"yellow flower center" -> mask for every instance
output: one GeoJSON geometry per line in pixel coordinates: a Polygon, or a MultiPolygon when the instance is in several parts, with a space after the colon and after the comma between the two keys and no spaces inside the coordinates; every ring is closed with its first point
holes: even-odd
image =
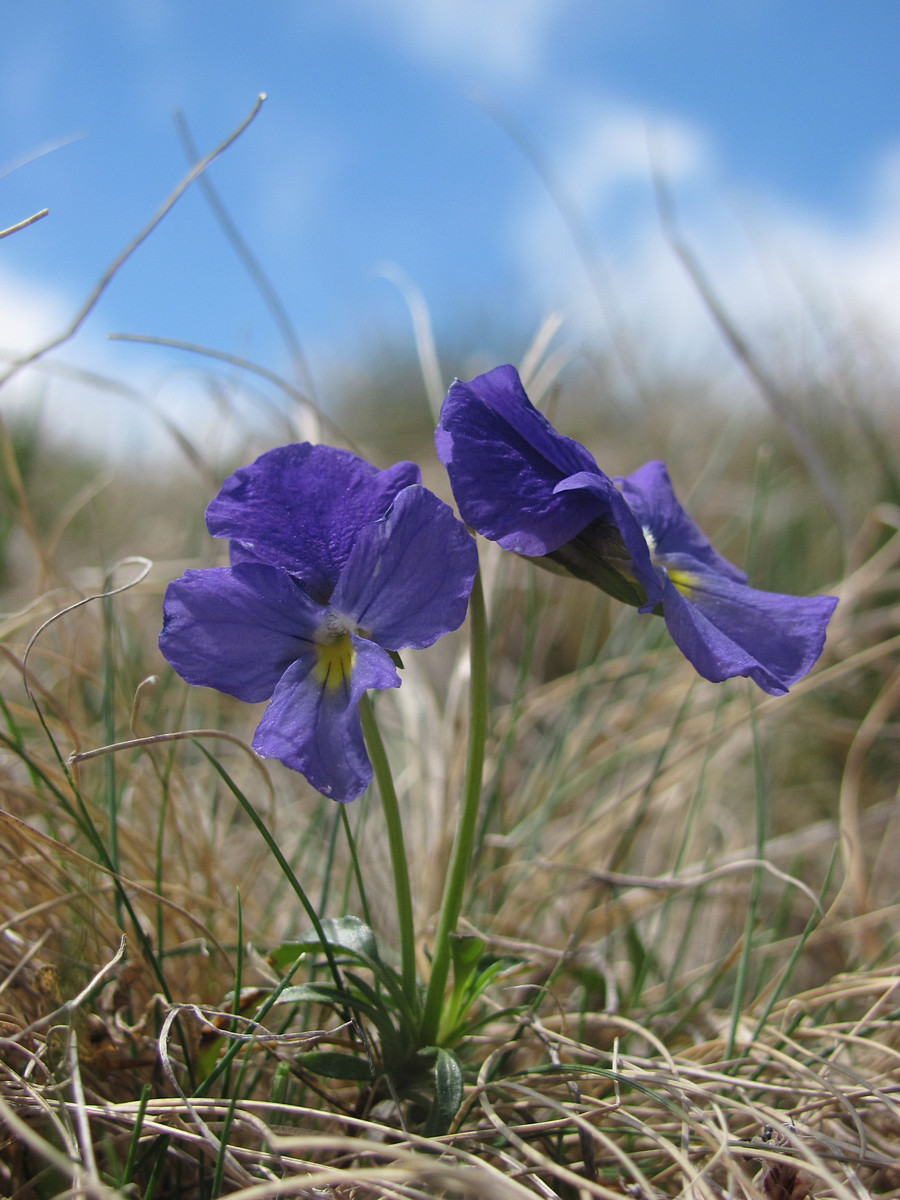
{"type": "Polygon", "coordinates": [[[695,589],[697,584],[697,577],[691,572],[667,567],[667,571],[669,578],[678,591],[684,595],[688,595],[691,591],[695,589]]]}
{"type": "Polygon", "coordinates": [[[349,683],[351,675],[354,656],[353,648],[349,634],[345,631],[333,640],[316,643],[317,660],[315,668],[315,675],[325,687],[330,689],[337,688],[349,683]]]}
{"type": "Polygon", "coordinates": [[[665,556],[657,555],[657,543],[653,534],[647,526],[643,526],[642,530],[651,556],[651,560],[654,564],[664,566],[670,580],[680,593],[687,595],[696,588],[697,578],[694,573],[669,566],[665,560],[665,556]]]}

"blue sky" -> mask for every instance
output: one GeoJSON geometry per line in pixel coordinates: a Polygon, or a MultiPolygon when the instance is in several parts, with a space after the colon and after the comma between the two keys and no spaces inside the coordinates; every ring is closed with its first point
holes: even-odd
{"type": "MultiPolygon", "coordinates": [[[[710,352],[711,330],[660,237],[650,184],[650,146],[671,187],[693,244],[737,315],[753,329],[799,333],[798,290],[886,342],[900,331],[900,126],[900,4],[882,0],[544,0],[38,0],[6,6],[0,57],[1,171],[51,143],[72,140],[0,177],[0,229],[47,205],[50,217],[0,243],[0,349],[28,350],[66,323],[110,261],[149,218],[186,170],[171,112],[182,109],[203,152],[227,135],[263,90],[269,97],[254,124],[214,167],[210,177],[285,302],[325,397],[338,374],[385,342],[410,340],[410,319],[400,294],[378,274],[380,263],[395,263],[417,283],[430,307],[445,374],[464,373],[469,362],[520,357],[549,309],[564,316],[560,339],[603,341],[609,335],[562,217],[531,164],[491,111],[500,110],[533,143],[590,232],[624,322],[652,358],[693,361],[710,352]]],[[[59,357],[127,380],[179,411],[177,388],[159,380],[183,358],[104,340],[109,331],[142,332],[202,343],[284,370],[285,356],[272,322],[197,191],[188,194],[117,277],[80,336],[59,357]]],[[[101,421],[77,417],[81,431],[101,421]]]]}

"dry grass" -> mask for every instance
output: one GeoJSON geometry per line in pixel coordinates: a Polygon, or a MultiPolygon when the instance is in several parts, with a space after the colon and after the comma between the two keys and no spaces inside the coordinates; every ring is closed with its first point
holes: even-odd
{"type": "MultiPolygon", "coordinates": [[[[0,1187],[7,1196],[497,1196],[900,1196],[900,1050],[898,729],[900,516],[873,473],[866,492],[854,476],[857,533],[838,584],[828,578],[837,550],[826,538],[815,582],[841,595],[823,662],[784,699],[766,699],[740,682],[717,688],[696,678],[653,621],[486,549],[494,702],[480,846],[464,918],[505,966],[484,1002],[485,1025],[457,1048],[465,1070],[465,1098],[448,1135],[422,1137],[414,1105],[374,1085],[312,1077],[299,1063],[302,1049],[353,1046],[346,1023],[328,1008],[275,1007],[258,1028],[228,1013],[236,976],[265,995],[276,979],[266,952],[303,932],[307,921],[244,811],[199,746],[204,745],[255,805],[323,916],[359,910],[360,901],[334,811],[297,776],[248,752],[253,710],[173,679],[155,650],[162,586],[187,563],[210,562],[216,550],[173,493],[145,485],[138,516],[122,517],[120,479],[52,529],[48,477],[10,502],[16,521],[9,596],[21,604],[31,574],[33,606],[4,618],[0,689],[4,706],[1,821],[7,854],[0,878],[0,1187]],[[161,556],[142,579],[138,561],[107,571],[84,566],[98,529],[104,552],[161,556]],[[235,1038],[243,1048],[212,1096],[197,1093],[197,1082],[235,1038]]],[[[465,648],[462,636],[409,660],[403,689],[378,701],[407,824],[422,971],[453,826],[465,733],[465,648]]],[[[387,851],[376,808],[363,800],[352,811],[373,924],[386,947],[394,937],[387,851]]],[[[790,471],[770,477],[757,508],[756,545],[807,544],[818,518],[812,506],[791,507],[797,478],[790,471]]],[[[717,477],[698,480],[696,513],[728,549],[739,506],[725,484],[745,448],[710,434],[720,456],[717,477]]],[[[808,547],[789,586],[805,591],[808,547]]]]}

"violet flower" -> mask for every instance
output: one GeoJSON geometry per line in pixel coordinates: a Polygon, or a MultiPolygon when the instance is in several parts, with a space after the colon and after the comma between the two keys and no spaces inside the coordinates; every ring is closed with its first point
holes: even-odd
{"type": "Polygon", "coordinates": [[[381,472],[348,451],[296,443],[273,450],[230,476],[206,512],[210,533],[230,539],[231,566],[188,571],[166,588],[160,650],[187,683],[211,687],[249,702],[269,700],[251,743],[256,751],[301,772],[322,793],[342,802],[357,798],[373,776],[356,707],[366,689],[397,687],[401,681],[390,652],[427,646],[462,623],[477,566],[476,544],[448,507],[420,485],[418,467],[403,462],[381,472]]]}
{"type": "Polygon", "coordinates": [[[583,446],[559,434],[529,402],[514,366],[499,366],[469,382],[454,381],[445,398],[436,437],[437,454],[446,467],[460,514],[476,531],[509,549],[588,581],[644,612],[661,612],[674,642],[703,678],[718,682],[733,676],[748,676],[769,694],[782,694],[811,668],[823,650],[827,623],[837,602],[832,596],[799,597],[763,592],[747,586],[745,575],[716,552],[676,499],[664,464],[649,462],[627,478],[610,480],[583,446]]]}

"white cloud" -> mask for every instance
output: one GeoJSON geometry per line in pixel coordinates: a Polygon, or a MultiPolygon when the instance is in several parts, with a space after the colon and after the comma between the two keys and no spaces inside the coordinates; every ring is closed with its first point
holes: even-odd
{"type": "Polygon", "coordinates": [[[900,343],[900,146],[883,159],[875,175],[869,218],[864,227],[853,235],[843,237],[827,236],[821,253],[825,263],[834,262],[839,279],[845,278],[859,315],[882,327],[892,337],[895,347],[900,343]]]}
{"type": "Polygon", "coordinates": [[[406,0],[355,0],[353,7],[381,37],[394,41],[398,36],[415,57],[422,57],[463,74],[469,81],[477,71],[486,71],[489,78],[520,79],[533,74],[542,61],[547,33],[551,25],[560,18],[566,6],[558,0],[425,0],[416,4],[406,0]]]}
{"type": "MultiPolygon", "coordinates": [[[[157,349],[111,343],[88,323],[72,340],[23,368],[0,386],[0,413],[7,424],[21,419],[36,420],[44,439],[88,453],[145,462],[171,458],[178,450],[178,431],[194,443],[201,457],[213,462],[217,455],[243,445],[270,421],[282,437],[291,436],[287,419],[280,420],[277,401],[268,407],[259,394],[243,388],[242,381],[224,377],[217,365],[157,349]]],[[[0,273],[0,381],[16,362],[54,341],[67,328],[80,305],[53,288],[27,282],[6,271],[0,273]]]]}
{"type": "Polygon", "coordinates": [[[593,208],[615,198],[616,192],[624,186],[636,184],[645,191],[652,161],[657,158],[659,167],[670,181],[688,178],[705,168],[709,158],[706,140],[699,131],[681,122],[626,107],[611,109],[592,106],[584,121],[584,134],[572,145],[564,168],[567,189],[576,203],[593,208]]]}
{"type": "Polygon", "coordinates": [[[69,308],[66,298],[57,291],[27,282],[7,270],[0,270],[0,353],[5,358],[29,352],[44,343],[64,326],[69,308]]]}
{"type": "Polygon", "coordinates": [[[591,107],[571,140],[552,155],[553,173],[590,234],[604,281],[606,313],[561,212],[544,189],[534,187],[510,225],[512,251],[532,293],[546,306],[564,310],[570,336],[602,338],[611,306],[649,364],[665,361],[702,363],[723,353],[722,341],[694,286],[664,238],[652,186],[652,159],[663,175],[678,210],[680,229],[729,314],[743,331],[793,359],[800,370],[832,335],[858,335],[886,349],[900,341],[900,151],[892,152],[873,174],[868,209],[853,227],[839,227],[819,214],[789,205],[742,185],[739,199],[731,183],[726,187],[714,152],[702,132],[683,123],[664,122],[631,109],[611,107],[603,112],[591,107]]]}

